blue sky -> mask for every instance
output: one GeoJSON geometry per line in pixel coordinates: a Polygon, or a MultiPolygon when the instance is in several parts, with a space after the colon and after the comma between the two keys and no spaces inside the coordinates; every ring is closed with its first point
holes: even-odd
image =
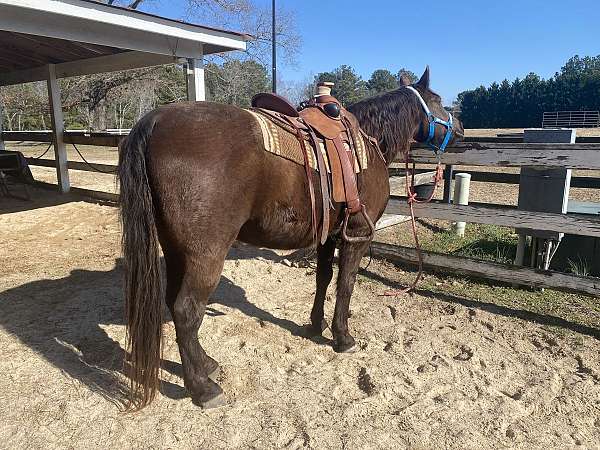
{"type": "MultiPolygon", "coordinates": [[[[387,0],[355,1],[326,0],[276,0],[295,12],[303,43],[296,67],[280,67],[280,76],[287,80],[301,81],[319,72],[330,70],[342,64],[351,65],[366,80],[375,69],[386,68],[394,72],[405,66],[419,75],[426,65],[430,65],[432,73],[432,87],[441,94],[447,104],[461,91],[507,78],[523,77],[530,72],[535,72],[544,78],[552,76],[574,54],[595,56],[600,54],[600,0],[559,1],[555,0],[519,0],[484,1],[468,0],[441,1],[435,0],[410,2],[387,0]],[[315,27],[314,22],[317,17],[330,19],[331,26],[315,27]]],[[[141,9],[176,18],[183,18],[185,0],[153,0],[141,9]]],[[[271,0],[256,0],[269,4],[271,0]]]]}

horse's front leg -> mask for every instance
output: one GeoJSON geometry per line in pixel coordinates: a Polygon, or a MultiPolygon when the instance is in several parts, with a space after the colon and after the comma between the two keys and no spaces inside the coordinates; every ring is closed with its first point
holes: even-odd
{"type": "Polygon", "coordinates": [[[311,319],[310,331],[312,335],[319,336],[327,327],[327,323],[324,317],[324,304],[326,297],[327,289],[333,276],[333,262],[336,243],[336,239],[329,237],[324,244],[319,246],[317,250],[316,290],[314,302],[310,317],[311,319]]]}
{"type": "Polygon", "coordinates": [[[354,350],[355,344],[355,340],[350,334],[348,328],[349,305],[361,259],[371,242],[351,243],[343,242],[340,249],[339,262],[339,270],[337,282],[337,287],[336,302],[332,327],[332,331],[334,339],[333,347],[336,352],[350,352],[354,350]]]}

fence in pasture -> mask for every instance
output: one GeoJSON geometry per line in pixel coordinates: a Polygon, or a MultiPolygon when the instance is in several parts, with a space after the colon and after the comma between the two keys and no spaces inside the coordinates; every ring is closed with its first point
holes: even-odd
{"type": "MultiPolygon", "coordinates": [[[[63,135],[63,141],[68,145],[88,145],[104,147],[118,147],[120,141],[126,136],[110,132],[99,132],[89,133],[81,131],[65,131],[63,135]]],[[[53,137],[51,131],[3,131],[0,135],[0,141],[50,143],[52,143],[53,137]]],[[[92,172],[116,173],[117,165],[109,164],[94,163],[90,164],[84,161],[67,161],[67,169],[92,172]]],[[[106,192],[93,190],[71,186],[70,191],[76,193],[87,196],[94,199],[111,202],[117,202],[119,198],[117,194],[106,192]]],[[[48,167],[55,168],[57,162],[53,159],[45,159],[28,157],[26,160],[30,166],[48,167]]],[[[52,184],[39,181],[35,184],[41,187],[49,187],[54,188],[57,186],[52,184]]]]}
{"type": "MultiPolygon", "coordinates": [[[[574,169],[600,170],[600,143],[550,144],[525,144],[521,142],[465,142],[450,148],[442,157],[442,164],[457,166],[528,167],[562,167],[574,169]]],[[[465,222],[550,231],[600,238],[600,217],[596,215],[578,214],[561,214],[524,211],[510,206],[491,204],[452,205],[443,201],[434,201],[427,204],[415,204],[416,217],[458,222],[465,222]]],[[[429,252],[424,252],[424,265],[437,270],[500,281],[600,296],[600,278],[585,277],[548,270],[533,269],[429,252]]],[[[415,263],[417,258],[416,251],[411,248],[375,242],[372,254],[392,260],[415,263]]],[[[409,214],[409,208],[404,197],[392,195],[385,213],[404,215],[409,214]]],[[[437,161],[430,150],[416,146],[411,150],[411,160],[415,163],[433,164],[437,161]]],[[[600,180],[590,177],[594,182],[592,187],[598,187],[600,180]]],[[[498,181],[492,176],[481,181],[498,181]]],[[[476,172],[487,176],[489,172],[476,172]]],[[[510,181],[519,183],[515,178],[510,181]]]]}
{"type": "Polygon", "coordinates": [[[600,127],[600,111],[555,111],[553,112],[543,112],[542,127],[545,128],[587,128],[600,127]]]}
{"type": "MultiPolygon", "coordinates": [[[[574,144],[524,144],[521,139],[513,137],[509,139],[486,139],[494,142],[466,142],[452,146],[442,157],[442,163],[448,166],[537,167],[563,167],[575,169],[600,170],[600,144],[597,140],[578,142],[574,144]]],[[[427,204],[415,204],[415,217],[543,230],[600,238],[600,216],[585,214],[560,214],[523,211],[506,205],[472,203],[467,206],[452,205],[444,201],[434,201],[427,204]]],[[[438,270],[511,283],[515,283],[600,296],[600,278],[585,277],[548,270],[539,270],[423,251],[425,266],[438,270]]],[[[69,132],[64,135],[64,143],[116,147],[124,136],[111,133],[96,133],[90,134],[69,132]]],[[[372,247],[373,255],[410,263],[416,263],[416,251],[411,248],[375,242],[372,247]]],[[[385,226],[401,222],[409,215],[409,208],[403,195],[392,195],[387,208],[385,226]]],[[[518,174],[476,171],[470,171],[473,181],[518,184],[518,174]]],[[[2,139],[6,141],[18,141],[51,142],[53,136],[47,132],[3,132],[2,139]]],[[[411,161],[417,164],[433,164],[437,162],[430,150],[415,145],[411,151],[411,161]]],[[[72,187],[72,191],[104,201],[118,201],[117,194],[72,187]]],[[[600,179],[596,177],[573,177],[572,187],[600,188],[600,179]]],[[[402,192],[403,178],[391,168],[392,192],[402,192]]],[[[55,160],[28,158],[29,165],[55,167],[55,160]]],[[[68,161],[69,170],[95,171],[83,162],[68,161]]],[[[431,169],[422,169],[417,178],[419,184],[430,182],[432,177],[431,169]]],[[[94,164],[95,169],[115,172],[117,165],[94,164]]]]}

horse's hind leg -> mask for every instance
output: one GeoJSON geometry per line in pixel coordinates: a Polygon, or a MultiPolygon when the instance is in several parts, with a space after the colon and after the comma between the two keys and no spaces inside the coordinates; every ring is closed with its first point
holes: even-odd
{"type": "MultiPolygon", "coordinates": [[[[171,280],[167,280],[167,302],[171,311],[175,325],[177,338],[183,369],[184,384],[194,403],[205,408],[220,406],[224,401],[222,389],[208,376],[218,368],[218,363],[208,356],[198,341],[198,331],[204,316],[209,296],[216,287],[219,281],[225,257],[226,250],[220,255],[211,254],[200,257],[186,257],[185,264],[185,272],[181,279],[180,287],[175,300],[169,299],[173,294],[169,286],[171,280]]],[[[167,268],[168,278],[175,277],[175,273],[167,268]]],[[[172,282],[177,283],[176,277],[172,282]]]]}
{"type": "MultiPolygon", "coordinates": [[[[175,313],[174,306],[182,286],[185,268],[181,257],[167,248],[164,252],[166,267],[167,278],[166,289],[166,303],[174,320],[175,320],[175,313]]],[[[206,354],[201,347],[203,358],[203,363],[210,378],[214,380],[218,373],[219,365],[215,360],[206,354]]]]}
{"type": "Polygon", "coordinates": [[[360,262],[368,247],[371,242],[357,243],[351,243],[344,242],[340,248],[339,265],[339,270],[337,284],[336,302],[332,327],[332,331],[334,338],[333,349],[338,352],[345,352],[352,351],[355,346],[355,340],[350,334],[348,328],[348,321],[350,300],[353,290],[360,262]]]}
{"type": "Polygon", "coordinates": [[[324,305],[327,289],[333,276],[333,263],[336,241],[332,238],[328,238],[324,244],[318,247],[317,252],[316,290],[314,302],[311,314],[311,323],[309,331],[314,335],[320,335],[327,327],[327,323],[324,318],[324,305]]]}

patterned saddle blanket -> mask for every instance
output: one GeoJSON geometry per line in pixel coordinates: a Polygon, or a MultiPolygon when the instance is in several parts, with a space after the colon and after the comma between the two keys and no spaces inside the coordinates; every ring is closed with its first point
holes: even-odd
{"type": "MultiPolygon", "coordinates": [[[[279,119],[267,110],[256,108],[247,110],[253,115],[260,127],[263,139],[264,150],[301,165],[305,163],[302,147],[297,136],[296,130],[283,119],[279,119]]],[[[350,129],[351,139],[356,145],[351,149],[349,140],[342,141],[347,152],[353,151],[355,173],[365,170],[368,166],[366,137],[360,132],[350,129]]],[[[303,133],[303,138],[307,146],[313,150],[308,155],[308,161],[312,170],[319,171],[314,147],[308,133],[303,133]]],[[[331,165],[326,151],[324,139],[317,135],[319,150],[323,156],[328,173],[331,173],[331,165]]]]}

